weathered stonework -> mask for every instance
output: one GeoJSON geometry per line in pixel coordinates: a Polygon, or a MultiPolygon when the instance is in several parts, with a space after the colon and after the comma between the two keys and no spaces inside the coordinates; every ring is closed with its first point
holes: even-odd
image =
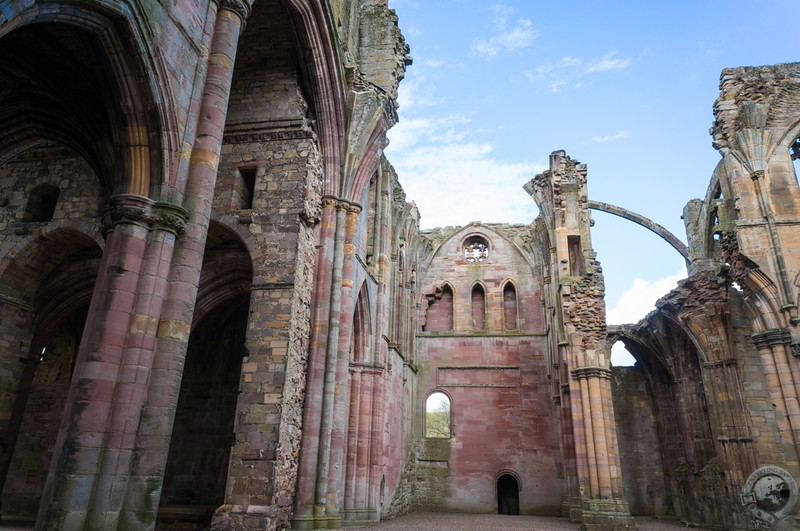
{"type": "Polygon", "coordinates": [[[383,157],[387,130],[397,122],[397,88],[412,58],[386,0],[212,0],[192,2],[36,0],[6,3],[0,15],[0,407],[0,519],[33,521],[38,529],[324,529],[361,525],[419,509],[563,515],[591,530],[630,529],[631,513],[679,518],[689,524],[732,529],[797,528],[796,479],[800,473],[800,342],[797,160],[800,156],[800,65],[725,69],[714,111],[713,142],[723,156],[704,199],[691,200],[684,211],[688,246],[642,215],[589,200],[587,167],[556,150],[547,169],[524,186],[541,210],[531,225],[472,224],[424,231],[391,165],[383,157]],[[591,245],[591,208],[621,213],[666,238],[689,261],[689,274],[642,322],[607,330],[602,270],[591,245]],[[615,368],[609,364],[610,346],[621,339],[638,360],[635,368],[615,368]],[[429,418],[425,400],[436,391],[449,398],[450,409],[429,418]],[[426,428],[445,413],[445,434],[426,428]]]}

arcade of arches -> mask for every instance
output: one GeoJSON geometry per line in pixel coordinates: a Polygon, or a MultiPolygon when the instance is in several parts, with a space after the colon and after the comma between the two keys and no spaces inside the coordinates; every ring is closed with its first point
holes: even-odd
{"type": "Polygon", "coordinates": [[[481,224],[423,231],[382,148],[397,117],[397,87],[412,59],[387,0],[199,0],[194,2],[33,0],[1,3],[0,27],[0,518],[46,529],[329,529],[378,521],[416,510],[561,515],[594,530],[631,529],[634,515],[672,517],[693,525],[728,529],[797,528],[800,467],[800,221],[800,63],[724,70],[711,133],[721,157],[705,198],[690,200],[684,211],[688,245],[668,234],[687,260],[689,274],[641,323],[606,327],[602,271],[592,248],[586,166],[555,150],[549,168],[523,185],[541,212],[529,225],[481,224]],[[622,341],[638,361],[634,367],[611,367],[608,356],[615,341],[622,341]]]}

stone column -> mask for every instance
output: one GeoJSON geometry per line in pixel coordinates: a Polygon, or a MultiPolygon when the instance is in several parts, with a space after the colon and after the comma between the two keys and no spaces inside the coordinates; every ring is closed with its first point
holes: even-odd
{"type": "Polygon", "coordinates": [[[296,509],[293,519],[293,527],[299,529],[341,527],[341,522],[337,510],[329,523],[328,508],[328,495],[331,466],[331,451],[339,359],[340,322],[342,311],[342,293],[347,209],[350,203],[327,196],[323,200],[322,223],[315,285],[317,289],[314,295],[317,304],[313,319],[306,401],[304,407],[304,429],[296,509]]]}
{"type": "Polygon", "coordinates": [[[155,335],[168,271],[176,236],[183,226],[183,210],[173,205],[155,204],[150,199],[137,195],[123,194],[113,199],[106,215],[107,242],[74,371],[65,413],[65,426],[59,434],[54,455],[54,465],[48,477],[37,522],[37,529],[117,528],[121,526],[131,529],[122,516],[124,496],[130,480],[130,466],[143,403],[147,396],[147,385],[155,349],[155,335]]]}
{"type": "Polygon", "coordinates": [[[153,361],[147,395],[136,440],[135,456],[124,504],[128,514],[124,529],[151,528],[158,510],[159,498],[169,447],[199,282],[222,143],[238,40],[249,11],[249,3],[245,0],[221,0],[217,11],[208,59],[207,72],[198,117],[197,130],[192,148],[184,191],[184,206],[188,212],[185,235],[179,239],[169,268],[164,305],[158,322],[154,323],[158,355],[153,361]]]}
{"type": "Polygon", "coordinates": [[[355,283],[356,271],[356,240],[359,214],[361,210],[360,206],[353,204],[345,204],[344,235],[342,278],[339,288],[341,291],[337,361],[335,378],[334,407],[331,440],[330,472],[326,513],[329,523],[341,520],[339,509],[343,501],[340,497],[346,464],[344,457],[346,437],[345,431],[347,422],[348,388],[348,375],[354,327],[353,321],[357,296],[355,283]]]}
{"type": "Polygon", "coordinates": [[[794,380],[791,362],[796,362],[786,352],[790,350],[791,338],[791,331],[786,328],[764,330],[753,335],[752,339],[760,354],[770,395],[785,415],[776,415],[776,420],[782,434],[787,434],[786,439],[783,443],[785,463],[794,471],[800,469],[800,464],[798,460],[798,442],[800,438],[800,400],[798,396],[797,385],[794,380]]]}

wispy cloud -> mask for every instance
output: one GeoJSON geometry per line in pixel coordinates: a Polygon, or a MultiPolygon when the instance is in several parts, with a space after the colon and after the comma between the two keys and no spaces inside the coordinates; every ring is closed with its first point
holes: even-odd
{"type": "Polygon", "coordinates": [[[630,132],[622,130],[615,134],[607,136],[599,137],[592,137],[589,142],[600,143],[604,143],[611,142],[623,139],[630,137],[630,132]]]}
{"type": "Polygon", "coordinates": [[[433,88],[426,81],[425,77],[418,77],[414,79],[405,80],[399,87],[398,104],[403,111],[408,111],[414,108],[435,106],[440,103],[440,99],[435,97],[433,88]]]}
{"type": "Polygon", "coordinates": [[[523,71],[520,79],[541,83],[543,88],[552,93],[557,93],[568,87],[579,89],[584,85],[584,81],[593,75],[603,72],[623,70],[633,64],[633,59],[617,57],[619,51],[612,51],[604,56],[587,61],[578,57],[564,56],[557,60],[547,62],[523,71]]]}
{"type": "Polygon", "coordinates": [[[498,3],[492,6],[493,15],[492,24],[495,33],[487,38],[478,38],[473,42],[472,51],[474,55],[488,59],[494,58],[502,53],[509,52],[530,46],[536,40],[538,33],[533,27],[532,21],[527,18],[518,18],[512,22],[511,18],[514,12],[514,8],[498,3]]]}
{"type": "Polygon", "coordinates": [[[617,58],[618,51],[613,51],[602,58],[593,62],[587,69],[587,73],[603,72],[607,71],[622,70],[629,67],[632,63],[631,58],[617,58]]]}

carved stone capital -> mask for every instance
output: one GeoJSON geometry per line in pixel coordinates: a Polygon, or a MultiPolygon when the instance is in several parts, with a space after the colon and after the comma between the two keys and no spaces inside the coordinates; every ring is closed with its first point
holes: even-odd
{"type": "Polygon", "coordinates": [[[610,369],[599,367],[581,367],[572,370],[571,372],[573,379],[583,379],[594,378],[611,379],[612,373],[610,369]]]}
{"type": "Polygon", "coordinates": [[[322,198],[322,208],[337,208],[339,201],[337,198],[330,196],[326,196],[322,198]]]}
{"type": "Polygon", "coordinates": [[[751,172],[750,176],[752,180],[756,180],[763,179],[765,174],[765,171],[760,169],[752,172],[751,172]]]}
{"type": "Polygon", "coordinates": [[[186,228],[186,221],[188,217],[188,211],[182,207],[172,203],[162,202],[158,202],[154,204],[152,209],[153,213],[151,219],[151,228],[171,232],[176,235],[182,234],[186,228]]]}
{"type": "Polygon", "coordinates": [[[219,0],[219,8],[220,10],[224,9],[232,12],[239,16],[239,17],[243,26],[251,11],[250,1],[245,0],[219,0]]]}
{"type": "Polygon", "coordinates": [[[113,229],[113,227],[119,224],[133,224],[145,227],[148,227],[153,201],[146,197],[132,194],[120,194],[111,199],[109,204],[104,211],[102,232],[104,236],[113,229]]]}
{"type": "Polygon", "coordinates": [[[760,349],[791,344],[791,333],[789,329],[785,328],[775,328],[756,333],[751,336],[756,347],[760,349]]]}
{"type": "Polygon", "coordinates": [[[180,236],[185,230],[188,213],[184,208],[174,204],[165,202],[154,202],[150,199],[145,197],[131,194],[121,194],[111,199],[109,206],[104,211],[102,232],[105,237],[117,224],[134,224],[152,230],[164,230],[180,236]]]}

